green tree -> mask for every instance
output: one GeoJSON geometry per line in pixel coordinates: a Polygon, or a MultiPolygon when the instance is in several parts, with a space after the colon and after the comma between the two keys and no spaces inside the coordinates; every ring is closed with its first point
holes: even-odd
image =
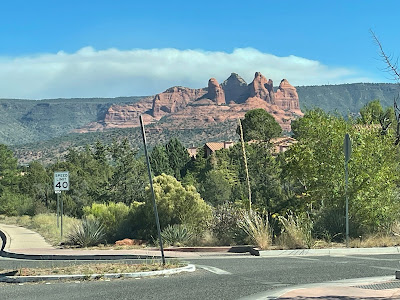
{"type": "Polygon", "coordinates": [[[21,179],[20,187],[20,191],[25,194],[34,199],[35,204],[36,208],[36,212],[43,208],[49,209],[54,192],[53,187],[53,178],[43,165],[36,161],[32,161],[29,165],[24,175],[21,179]]]}
{"type": "Polygon", "coordinates": [[[33,208],[34,210],[33,202],[30,198],[20,192],[21,175],[17,165],[17,160],[14,156],[13,152],[6,145],[0,144],[0,214],[12,215],[33,214],[33,208]]]}
{"type": "Polygon", "coordinates": [[[388,107],[385,111],[383,108],[379,100],[373,100],[365,105],[360,111],[360,116],[357,120],[357,124],[370,125],[380,124],[381,128],[381,134],[383,135],[387,134],[389,130],[397,129],[397,122],[395,114],[393,107],[388,107]]]}
{"type": "MultiPolygon", "coordinates": [[[[344,118],[326,113],[320,110],[307,111],[302,119],[297,120],[293,126],[295,135],[299,142],[291,147],[284,155],[285,165],[285,178],[289,181],[298,183],[297,196],[304,208],[308,207],[320,212],[329,210],[333,212],[342,211],[342,218],[344,218],[344,166],[343,141],[346,131],[351,135],[353,152],[349,165],[349,193],[350,215],[352,226],[350,233],[354,235],[369,232],[375,232],[388,229],[399,214],[399,199],[396,194],[399,177],[397,170],[399,166],[399,154],[393,143],[393,131],[389,131],[387,135],[380,135],[380,127],[354,125],[353,119],[345,120],[344,118]]],[[[332,235],[340,232],[331,232],[332,235]]]]}
{"type": "MultiPolygon", "coordinates": [[[[282,132],[282,129],[273,116],[269,114],[266,110],[262,109],[255,109],[249,111],[245,114],[245,118],[240,122],[242,122],[243,132],[244,141],[257,140],[268,141],[272,138],[280,136],[282,132]]],[[[240,135],[240,130],[239,125],[236,131],[240,135]]]]}
{"type": "Polygon", "coordinates": [[[0,193],[7,188],[13,191],[18,191],[18,185],[20,177],[18,174],[19,173],[18,169],[17,160],[14,156],[13,152],[4,144],[0,144],[0,193]]]}
{"type": "Polygon", "coordinates": [[[108,162],[101,159],[96,159],[95,151],[88,146],[86,146],[83,150],[69,149],[65,159],[65,161],[56,163],[49,168],[51,174],[55,171],[69,171],[70,186],[70,190],[63,194],[65,212],[70,215],[80,217],[82,216],[83,212],[82,210],[84,206],[88,206],[95,202],[104,202],[109,200],[108,187],[111,175],[113,174],[108,162]]]}
{"type": "Polygon", "coordinates": [[[126,139],[121,142],[114,142],[111,147],[112,162],[114,166],[114,172],[109,182],[108,191],[109,201],[118,202],[122,202],[128,205],[136,201],[141,202],[145,200],[145,188],[148,181],[146,165],[143,159],[136,158],[137,154],[137,150],[133,149],[130,145],[127,139],[126,139]]]}
{"type": "Polygon", "coordinates": [[[174,175],[174,173],[170,165],[168,155],[167,155],[165,147],[161,145],[156,145],[153,149],[149,157],[152,171],[155,176],[161,175],[162,173],[170,175],[174,175]]]}
{"type": "Polygon", "coordinates": [[[364,124],[379,124],[380,120],[382,117],[384,113],[384,111],[379,100],[374,100],[368,103],[360,109],[360,117],[358,120],[359,123],[364,124]]]}
{"type": "Polygon", "coordinates": [[[190,156],[187,150],[177,138],[173,138],[167,143],[165,147],[167,156],[168,156],[169,165],[176,179],[181,180],[184,175],[185,175],[186,171],[186,167],[190,160],[190,156]]]}
{"type": "Polygon", "coordinates": [[[232,189],[230,184],[229,179],[226,178],[228,174],[222,170],[214,169],[207,172],[205,180],[203,184],[203,188],[201,194],[205,201],[213,205],[214,207],[218,205],[229,201],[231,197],[231,189],[232,189]]]}

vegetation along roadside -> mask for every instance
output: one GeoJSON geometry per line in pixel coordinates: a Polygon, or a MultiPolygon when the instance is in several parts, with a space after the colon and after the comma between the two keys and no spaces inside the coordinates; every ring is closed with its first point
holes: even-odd
{"type": "MultiPolygon", "coordinates": [[[[155,146],[150,156],[154,178],[153,182],[164,240],[168,246],[203,246],[253,244],[262,248],[306,248],[330,246],[343,243],[345,228],[345,195],[343,141],[345,133],[350,133],[353,151],[349,164],[350,233],[353,246],[373,245],[374,240],[382,246],[398,244],[400,209],[399,149],[396,143],[397,118],[393,108],[384,108],[377,99],[365,105],[356,117],[346,117],[316,109],[306,111],[303,117],[292,123],[293,137],[296,141],[284,152],[276,153],[270,139],[282,135],[273,118],[262,116],[268,112],[250,112],[242,119],[248,174],[245,169],[242,146],[237,142],[228,148],[208,153],[200,146],[195,157],[191,157],[181,142],[176,137],[155,146]],[[258,119],[264,120],[261,127],[258,119]]],[[[146,168],[143,157],[127,139],[104,144],[99,141],[80,150],[70,149],[63,159],[47,166],[33,161],[22,173],[12,152],[6,145],[0,145],[0,214],[19,217],[18,222],[28,222],[33,230],[48,222],[54,224],[56,200],[52,184],[53,171],[69,170],[71,190],[63,193],[64,209],[71,222],[63,240],[49,238],[53,244],[63,243],[83,247],[112,243],[125,238],[144,241],[148,245],[154,245],[156,234],[146,168]],[[54,221],[36,221],[47,216],[54,221]]]]}

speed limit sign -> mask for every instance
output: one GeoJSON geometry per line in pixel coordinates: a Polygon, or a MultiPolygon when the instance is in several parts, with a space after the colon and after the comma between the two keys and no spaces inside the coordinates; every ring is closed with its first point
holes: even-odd
{"type": "Polygon", "coordinates": [[[63,171],[65,172],[54,172],[54,191],[68,191],[69,189],[69,172],[67,171],[63,171]]]}

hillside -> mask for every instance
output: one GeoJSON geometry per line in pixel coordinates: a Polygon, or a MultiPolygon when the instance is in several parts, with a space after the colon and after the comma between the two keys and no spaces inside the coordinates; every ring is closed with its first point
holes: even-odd
{"type": "MultiPolygon", "coordinates": [[[[62,158],[67,152],[69,148],[79,148],[88,145],[94,145],[96,141],[100,141],[104,144],[109,145],[115,140],[120,140],[127,138],[131,144],[141,152],[143,151],[143,143],[140,128],[130,128],[114,129],[100,132],[78,133],[72,133],[48,140],[39,142],[22,145],[16,145],[11,147],[18,159],[20,164],[26,164],[33,160],[37,160],[45,164],[54,163],[58,158],[62,158]]],[[[148,145],[150,148],[160,143],[165,144],[171,137],[177,137],[185,146],[198,146],[205,141],[237,140],[236,130],[237,122],[229,120],[218,124],[201,128],[190,128],[184,129],[162,128],[154,124],[146,126],[146,134],[148,145]]]]}
{"type": "Polygon", "coordinates": [[[11,145],[18,145],[46,140],[56,137],[64,135],[75,129],[100,119],[104,117],[107,110],[111,105],[121,103],[135,103],[145,97],[121,97],[119,98],[99,98],[75,99],[26,100],[14,99],[0,99],[0,115],[2,116],[0,122],[0,143],[11,145]]]}
{"type": "Polygon", "coordinates": [[[361,107],[372,100],[379,99],[384,107],[393,106],[393,100],[400,94],[400,85],[387,83],[357,83],[353,84],[330,85],[318,86],[302,86],[296,87],[299,98],[302,111],[316,107],[318,107],[326,111],[337,111],[341,114],[346,115],[349,113],[358,113],[361,107]]]}

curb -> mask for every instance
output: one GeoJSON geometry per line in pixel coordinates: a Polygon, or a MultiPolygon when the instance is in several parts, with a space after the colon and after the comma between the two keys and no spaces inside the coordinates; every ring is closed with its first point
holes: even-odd
{"type": "Polygon", "coordinates": [[[188,266],[173,269],[169,269],[156,271],[138,272],[132,273],[113,273],[99,274],[85,275],[81,274],[75,275],[55,275],[33,276],[0,276],[0,282],[13,283],[20,283],[37,282],[44,281],[67,280],[77,280],[100,279],[102,278],[107,279],[130,278],[137,278],[154,276],[167,275],[171,275],[180,273],[185,272],[194,272],[196,269],[195,265],[189,264],[188,266]]]}
{"type": "MultiPolygon", "coordinates": [[[[0,257],[16,259],[35,260],[113,260],[136,259],[149,259],[158,258],[161,256],[132,254],[133,255],[125,254],[107,254],[101,255],[103,254],[93,255],[88,254],[86,255],[80,255],[46,254],[41,255],[37,254],[25,254],[15,253],[4,251],[0,251],[0,257]]],[[[175,257],[170,257],[166,256],[166,258],[173,258],[175,257]]]]}
{"type": "Polygon", "coordinates": [[[374,248],[342,248],[320,249],[304,249],[282,250],[265,250],[259,251],[260,257],[275,257],[280,256],[284,257],[289,256],[321,256],[344,255],[353,255],[360,254],[358,255],[371,254],[400,254],[400,247],[376,247],[374,248]]]}

